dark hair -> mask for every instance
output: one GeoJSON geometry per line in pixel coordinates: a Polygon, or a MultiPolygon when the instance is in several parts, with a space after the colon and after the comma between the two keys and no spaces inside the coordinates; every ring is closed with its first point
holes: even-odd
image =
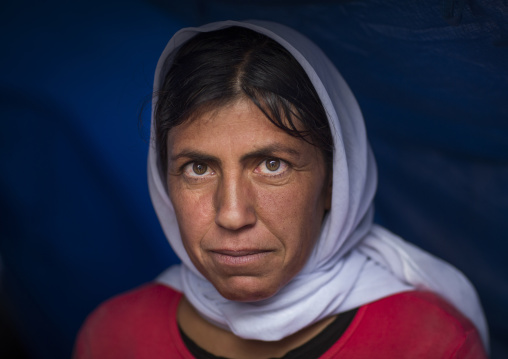
{"type": "Polygon", "coordinates": [[[224,106],[242,98],[250,99],[266,116],[274,125],[282,129],[292,136],[299,137],[322,150],[326,164],[331,167],[333,155],[333,141],[326,113],[316,92],[309,78],[299,63],[288,51],[275,41],[254,31],[239,27],[231,27],[226,29],[205,33],[200,33],[181,46],[176,54],[159,92],[155,110],[156,144],[162,170],[166,173],[167,165],[167,135],[172,128],[188,120],[203,111],[224,106]],[[295,119],[303,125],[304,130],[297,130],[295,119]]]}

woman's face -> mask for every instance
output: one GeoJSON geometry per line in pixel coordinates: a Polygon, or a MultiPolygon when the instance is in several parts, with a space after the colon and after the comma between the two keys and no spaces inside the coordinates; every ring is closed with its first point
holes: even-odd
{"type": "Polygon", "coordinates": [[[328,209],[331,193],[331,186],[322,154],[317,148],[300,139],[291,136],[271,123],[255,105],[247,101],[239,101],[232,105],[205,113],[172,129],[168,135],[168,190],[175,210],[184,247],[196,268],[206,277],[225,298],[238,301],[256,301],[272,296],[300,271],[308,258],[319,235],[324,213],[328,209]]]}

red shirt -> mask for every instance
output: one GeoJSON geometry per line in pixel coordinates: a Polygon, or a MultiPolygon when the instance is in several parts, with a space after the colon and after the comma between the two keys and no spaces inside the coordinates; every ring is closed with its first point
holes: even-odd
{"type": "MultiPolygon", "coordinates": [[[[433,293],[427,292],[410,291],[390,296],[360,307],[352,322],[340,338],[321,358],[413,358],[487,358],[478,334],[473,325],[452,306],[433,293]]],[[[127,359],[131,358],[142,359],[170,358],[187,359],[194,359],[183,342],[178,327],[176,318],[177,308],[181,294],[168,287],[158,284],[149,284],[106,301],[89,316],[78,334],[74,355],[74,359],[127,359]]]]}

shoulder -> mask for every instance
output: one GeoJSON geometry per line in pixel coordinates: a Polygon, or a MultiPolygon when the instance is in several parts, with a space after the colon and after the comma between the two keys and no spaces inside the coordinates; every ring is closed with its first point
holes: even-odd
{"type": "Polygon", "coordinates": [[[371,303],[365,306],[370,316],[376,317],[378,316],[392,319],[391,324],[392,328],[400,325],[404,327],[411,325],[416,326],[419,332],[425,333],[436,328],[437,324],[441,329],[443,325],[450,329],[454,329],[460,332],[474,330],[473,324],[454,307],[441,297],[431,292],[419,291],[409,291],[390,296],[371,303]]]}
{"type": "MultiPolygon", "coordinates": [[[[84,325],[103,326],[111,326],[118,327],[123,324],[141,324],[160,320],[158,314],[162,311],[166,312],[172,305],[176,307],[181,294],[166,286],[154,283],[150,283],[122,294],[116,296],[106,301],[93,311],[86,321],[84,325]]],[[[116,328],[120,330],[125,328],[116,328]]]]}
{"type": "MultiPolygon", "coordinates": [[[[410,291],[393,295],[365,305],[359,309],[357,315],[344,335],[350,349],[370,351],[370,356],[375,352],[377,357],[388,357],[427,358],[431,357],[448,358],[482,358],[486,357],[480,338],[473,324],[449,303],[437,295],[430,292],[416,291],[410,291]]],[[[360,355],[355,357],[368,357],[369,353],[365,352],[365,356],[360,355]]]]}
{"type": "Polygon", "coordinates": [[[93,358],[112,357],[110,353],[119,353],[123,351],[136,351],[139,343],[154,343],[167,341],[171,336],[172,324],[176,323],[176,311],[181,294],[168,287],[159,284],[151,283],[111,298],[103,303],[89,315],[78,334],[74,354],[75,358],[93,358]]]}

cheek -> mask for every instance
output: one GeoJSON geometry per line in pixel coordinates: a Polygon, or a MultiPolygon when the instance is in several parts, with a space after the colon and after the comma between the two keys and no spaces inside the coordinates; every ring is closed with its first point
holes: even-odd
{"type": "Polygon", "coordinates": [[[268,188],[259,191],[258,196],[258,215],[270,230],[274,234],[283,241],[283,245],[291,252],[309,252],[313,245],[319,234],[324,213],[324,202],[322,192],[322,184],[303,181],[299,181],[287,186],[268,188]]]}
{"type": "Polygon", "coordinates": [[[189,250],[189,247],[198,244],[210,226],[214,219],[213,210],[212,197],[208,193],[196,191],[190,191],[177,185],[173,186],[170,183],[169,188],[170,198],[173,204],[184,246],[189,250]]]}

